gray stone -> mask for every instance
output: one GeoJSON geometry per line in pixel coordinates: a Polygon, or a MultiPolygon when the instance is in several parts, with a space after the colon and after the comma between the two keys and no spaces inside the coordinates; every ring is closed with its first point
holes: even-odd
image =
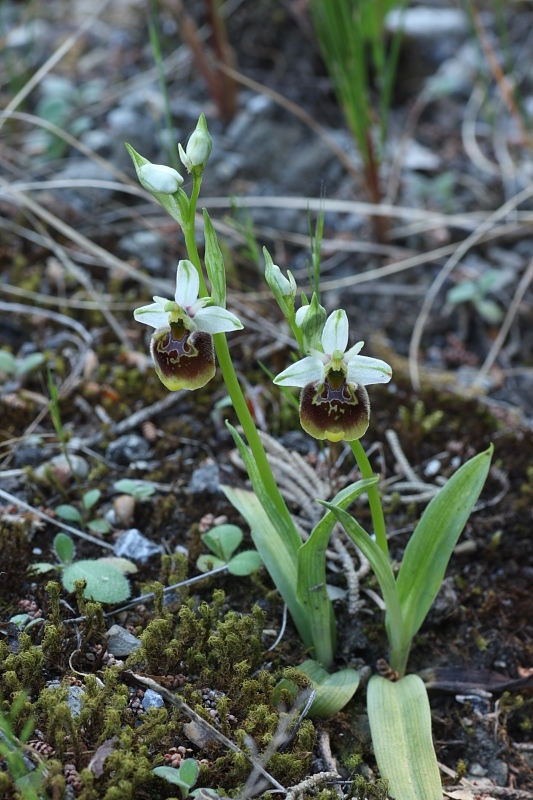
{"type": "Polygon", "coordinates": [[[107,642],[107,648],[110,653],[119,658],[125,657],[136,651],[141,645],[141,641],[123,627],[115,624],[106,632],[107,642]]]}
{"type": "MultiPolygon", "coordinates": [[[[80,158],[75,158],[68,162],[66,167],[55,174],[54,178],[58,180],[105,181],[116,181],[116,177],[113,173],[94,161],[80,158]]],[[[83,211],[93,210],[99,204],[108,200],[112,194],[112,189],[103,187],[92,187],[84,188],[61,188],[61,197],[63,202],[68,202],[77,209],[83,211]]]]}
{"type": "Polygon", "coordinates": [[[151,689],[147,689],[142,700],[142,705],[144,710],[147,711],[151,708],[160,708],[164,706],[164,701],[160,694],[151,689]]]}
{"type": "Polygon", "coordinates": [[[133,462],[147,457],[150,452],[150,446],[144,438],[135,434],[128,434],[120,437],[109,444],[106,450],[106,458],[115,463],[124,466],[128,466],[133,462]]]}
{"type": "Polygon", "coordinates": [[[212,463],[197,468],[192,474],[188,487],[191,494],[199,494],[207,492],[214,494],[221,492],[220,483],[219,471],[216,464],[212,463]]]}
{"type": "Polygon", "coordinates": [[[161,273],[166,266],[165,254],[166,242],[164,238],[156,231],[146,230],[142,229],[123,237],[119,242],[119,246],[120,250],[129,255],[134,255],[141,259],[142,266],[154,274],[161,273]]]}
{"type": "Polygon", "coordinates": [[[162,552],[162,547],[156,544],[143,535],[138,529],[133,528],[126,531],[117,539],[113,548],[114,554],[117,556],[134,560],[141,563],[145,563],[153,556],[162,552]]]}

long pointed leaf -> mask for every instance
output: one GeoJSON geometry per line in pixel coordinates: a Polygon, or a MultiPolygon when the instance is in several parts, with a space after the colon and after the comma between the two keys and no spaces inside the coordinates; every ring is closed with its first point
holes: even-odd
{"type": "MultiPolygon", "coordinates": [[[[333,663],[335,643],[335,622],[332,605],[327,592],[326,583],[326,566],[325,553],[336,518],[332,511],[328,511],[315,527],[306,543],[300,547],[297,557],[298,565],[297,598],[306,611],[315,645],[315,659],[326,668],[333,663]]],[[[345,509],[371,485],[377,482],[377,478],[357,481],[338,493],[332,501],[336,506],[345,509]]]]}
{"type": "Polygon", "coordinates": [[[279,530],[271,521],[256,494],[248,491],[227,486],[221,486],[222,490],[230,502],[241,514],[250,526],[252,539],[259,554],[276,587],[289,609],[292,618],[306,646],[312,648],[313,642],[307,617],[296,596],[297,574],[296,556],[291,552],[279,530]]]}
{"type": "Polygon", "coordinates": [[[440,588],[452,552],[484,485],[490,465],[493,449],[492,444],[489,449],[472,458],[461,467],[431,501],[425,510],[406,548],[396,583],[405,629],[405,634],[410,640],[416,634],[425,618],[440,588]]]}
{"type": "Polygon", "coordinates": [[[397,800],[442,800],[442,791],[439,771],[432,741],[430,708],[426,688],[418,675],[409,675],[395,683],[376,675],[370,679],[367,691],[367,708],[376,760],[382,775],[389,783],[389,794],[397,800]]]}
{"type": "Polygon", "coordinates": [[[360,549],[369,561],[380,586],[387,611],[387,630],[392,652],[403,652],[405,644],[404,626],[393,572],[389,561],[381,549],[376,543],[350,514],[338,507],[325,501],[318,501],[333,512],[352,540],[360,549]]]}
{"type": "Polygon", "coordinates": [[[260,502],[274,526],[279,532],[291,554],[292,558],[296,559],[298,551],[303,543],[288,511],[286,511],[286,516],[280,514],[276,505],[266,489],[256,462],[250,450],[246,445],[238,432],[227,420],[226,425],[234,440],[244,463],[253,488],[260,502]]]}

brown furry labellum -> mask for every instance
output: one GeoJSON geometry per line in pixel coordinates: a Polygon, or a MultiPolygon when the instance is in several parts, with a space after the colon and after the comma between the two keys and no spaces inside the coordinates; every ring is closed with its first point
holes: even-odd
{"type": "Polygon", "coordinates": [[[169,390],[174,391],[181,389],[194,390],[202,387],[215,375],[215,356],[213,339],[212,335],[204,331],[189,332],[181,323],[171,323],[168,328],[159,329],[152,335],[151,346],[151,352],[157,374],[161,381],[169,390]]]}

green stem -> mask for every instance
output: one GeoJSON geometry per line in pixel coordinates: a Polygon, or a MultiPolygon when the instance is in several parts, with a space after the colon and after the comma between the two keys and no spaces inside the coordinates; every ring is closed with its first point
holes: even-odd
{"type": "MultiPolygon", "coordinates": [[[[266,491],[275,505],[279,514],[293,526],[292,519],[275,480],[262,443],[236,374],[229,350],[225,334],[219,333],[213,336],[217,358],[227,390],[240,423],[254,457],[266,491]]],[[[194,176],[193,189],[191,194],[189,218],[184,223],[184,237],[189,258],[197,269],[200,281],[200,297],[208,294],[200,258],[198,252],[195,234],[195,218],[196,208],[201,182],[201,176],[194,176]]]]}
{"type": "MultiPolygon", "coordinates": [[[[381,500],[377,484],[368,488],[368,495],[373,525],[376,542],[386,556],[389,556],[386,528],[381,500]]],[[[363,478],[369,479],[374,477],[374,473],[360,440],[354,440],[349,443],[360,470],[363,478]]]]}

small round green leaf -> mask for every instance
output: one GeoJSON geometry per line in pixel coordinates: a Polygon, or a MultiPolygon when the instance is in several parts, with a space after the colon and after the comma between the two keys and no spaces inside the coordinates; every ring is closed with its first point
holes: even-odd
{"type": "Polygon", "coordinates": [[[192,758],[186,758],[181,764],[179,768],[180,776],[181,780],[191,788],[196,782],[198,775],[199,769],[197,761],[192,758]]]}
{"type": "Polygon", "coordinates": [[[261,567],[262,563],[259,553],[255,550],[247,550],[239,553],[228,562],[228,570],[232,575],[241,576],[251,575],[250,574],[256,571],[261,567]]]}
{"type": "Polygon", "coordinates": [[[176,768],[164,766],[153,768],[152,772],[157,776],[163,778],[168,782],[172,784],[180,786],[180,788],[189,788],[181,778],[180,775],[180,770],[176,768]]]}
{"type": "Polygon", "coordinates": [[[56,507],[55,512],[57,516],[66,521],[82,523],[82,518],[80,512],[74,506],[67,504],[63,504],[56,507]]]}
{"type": "Polygon", "coordinates": [[[125,601],[130,596],[130,585],[122,573],[109,564],[99,560],[82,560],[68,566],[64,570],[62,576],[63,585],[67,591],[73,592],[75,580],[86,580],[84,596],[89,599],[107,603],[115,603],[125,601]]]}
{"type": "Polygon", "coordinates": [[[104,519],[96,519],[91,521],[87,524],[88,529],[96,533],[104,534],[109,533],[110,529],[109,523],[104,519]]]}
{"type": "Polygon", "coordinates": [[[15,357],[7,350],[0,350],[0,370],[9,374],[15,374],[17,369],[15,357]]]}
{"type": "Polygon", "coordinates": [[[91,509],[98,501],[101,495],[100,490],[94,489],[87,492],[83,495],[82,502],[83,506],[87,511],[91,509]]]}
{"type": "Polygon", "coordinates": [[[60,532],[54,538],[53,544],[54,550],[59,560],[64,564],[68,564],[73,560],[75,551],[74,543],[71,537],[64,533],[60,532]]]}

